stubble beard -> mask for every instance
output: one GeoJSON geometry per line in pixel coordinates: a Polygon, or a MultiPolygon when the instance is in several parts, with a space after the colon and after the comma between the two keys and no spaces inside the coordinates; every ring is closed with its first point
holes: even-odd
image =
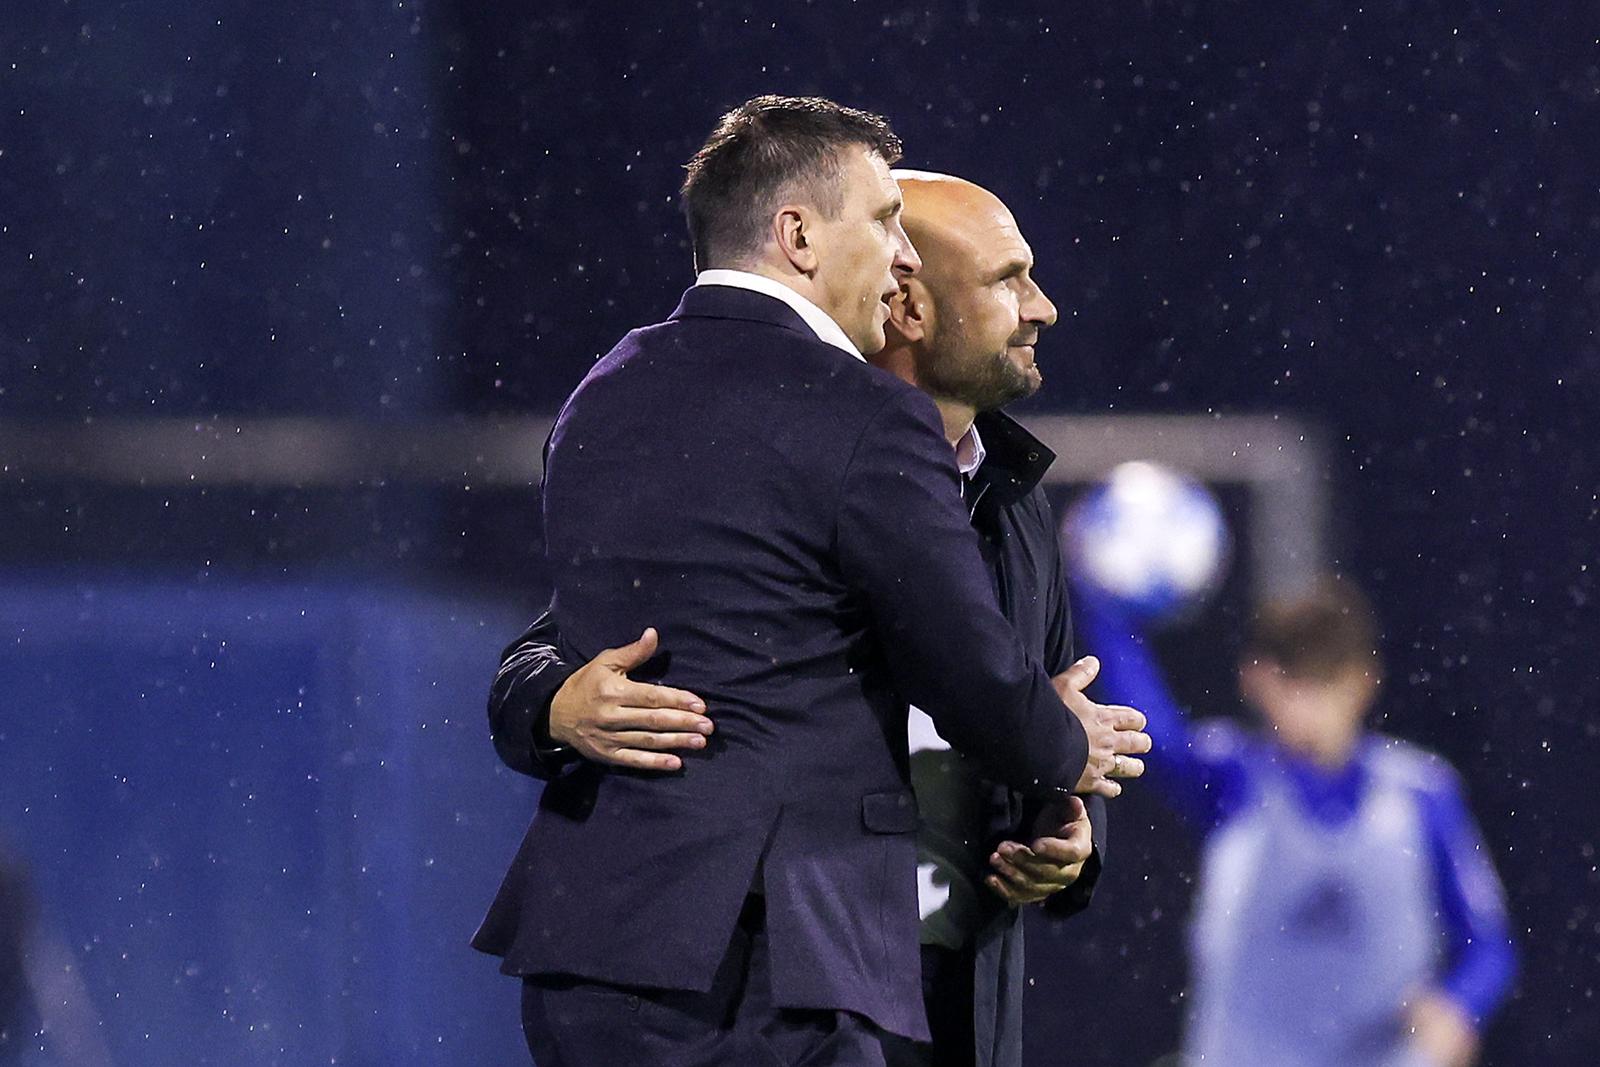
{"type": "Polygon", "coordinates": [[[1008,338],[1007,347],[986,357],[975,358],[960,354],[966,349],[959,342],[931,360],[921,375],[923,385],[931,394],[961,403],[980,413],[996,411],[1037,391],[1041,383],[1040,379],[1017,365],[1009,355],[1009,348],[1014,342],[1008,338]]]}

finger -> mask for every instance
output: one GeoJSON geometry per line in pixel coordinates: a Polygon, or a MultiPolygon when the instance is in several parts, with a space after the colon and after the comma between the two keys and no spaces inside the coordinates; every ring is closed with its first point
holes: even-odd
{"type": "Polygon", "coordinates": [[[1007,873],[1002,871],[988,876],[985,880],[997,887],[996,891],[1012,904],[1031,904],[1035,901],[1042,901],[1043,897],[1050,896],[1048,891],[1032,888],[1026,878],[1016,877],[1016,872],[1007,873]]]}
{"type": "Polygon", "coordinates": [[[705,736],[697,733],[632,731],[611,732],[608,736],[615,750],[630,749],[661,751],[674,749],[683,750],[696,750],[704,748],[707,743],[705,736]]]}
{"type": "Polygon", "coordinates": [[[1021,889],[1048,893],[1057,891],[1069,885],[1074,878],[1073,870],[1080,864],[1057,864],[1036,858],[1029,860],[1019,859],[1010,863],[1010,868],[1019,880],[1014,883],[1021,889]]]}
{"type": "Polygon", "coordinates": [[[1034,843],[1036,847],[1052,841],[1048,856],[1038,848],[1014,842],[1002,842],[994,852],[997,856],[1033,881],[1061,886],[1068,884],[1072,876],[1069,869],[1079,864],[1087,855],[1087,847],[1082,849],[1083,856],[1076,855],[1081,849],[1069,839],[1055,839],[1043,838],[1034,843]]]}
{"type": "Polygon", "coordinates": [[[1147,725],[1147,717],[1141,712],[1134,708],[1122,706],[1106,706],[1110,713],[1109,717],[1113,729],[1120,731],[1143,731],[1147,725]]]}
{"type": "Polygon", "coordinates": [[[995,894],[999,896],[1008,904],[1012,906],[1020,906],[1025,902],[1020,900],[1008,884],[998,877],[992,875],[985,878],[985,883],[995,894]]]}
{"type": "Polygon", "coordinates": [[[1079,825],[1087,825],[1088,815],[1082,798],[1075,795],[1055,796],[1040,814],[1036,822],[1036,835],[1040,837],[1071,837],[1079,825]]]}
{"type": "Polygon", "coordinates": [[[703,714],[707,708],[704,702],[693,693],[670,687],[621,679],[612,697],[620,704],[649,708],[673,708],[703,714]]]}
{"type": "Polygon", "coordinates": [[[647,627],[638,639],[626,645],[605,650],[595,657],[595,661],[613,669],[625,672],[632,670],[643,664],[655,654],[658,646],[659,635],[654,627],[647,627]]]}
{"type": "Polygon", "coordinates": [[[1131,731],[1119,731],[1115,734],[1118,751],[1128,754],[1142,755],[1151,751],[1153,747],[1153,740],[1147,732],[1131,731]]]}
{"type": "Polygon", "coordinates": [[[1079,860],[1059,863],[1041,856],[1029,847],[1015,842],[1003,842],[991,856],[991,864],[998,871],[1010,870],[1019,874],[1030,886],[1054,891],[1064,887],[1072,881],[1074,876],[1069,868],[1079,865],[1079,860]]]}
{"type": "Polygon", "coordinates": [[[1112,772],[1118,779],[1128,779],[1141,777],[1145,770],[1145,765],[1143,760],[1130,756],[1122,756],[1117,762],[1112,772]]]}
{"type": "Polygon", "coordinates": [[[1030,860],[1034,857],[1030,846],[1014,841],[1005,841],[996,846],[994,854],[1005,860],[1015,862],[1022,860],[1030,860]]]}
{"type": "Polygon", "coordinates": [[[1038,900],[1065,887],[1067,883],[1055,881],[1049,878],[1037,878],[1019,868],[1008,863],[996,855],[991,857],[991,866],[995,868],[996,874],[1018,899],[1024,902],[1030,902],[1038,900]]]}
{"type": "Polygon", "coordinates": [[[1100,661],[1095,656],[1085,656],[1076,661],[1066,670],[1052,679],[1058,692],[1064,696],[1066,692],[1082,692],[1098,675],[1100,668],[1100,661]]]}
{"type": "Polygon", "coordinates": [[[1096,795],[1108,798],[1115,798],[1121,794],[1123,788],[1115,781],[1105,777],[1096,777],[1087,788],[1079,791],[1092,795],[1096,795]]]}
{"type": "Polygon", "coordinates": [[[608,762],[618,766],[642,770],[659,771],[675,771],[682,768],[682,761],[678,756],[667,753],[626,748],[614,750],[608,762]]]}
{"type": "Polygon", "coordinates": [[[1132,755],[1145,753],[1151,750],[1150,740],[1147,734],[1136,732],[1124,731],[1113,734],[1112,745],[1113,754],[1120,754],[1126,757],[1132,755]]]}
{"type": "Polygon", "coordinates": [[[625,749],[614,744],[609,736],[602,733],[582,737],[574,745],[587,760],[598,764],[652,770],[678,770],[682,764],[680,757],[666,753],[625,749]]]}
{"type": "Polygon", "coordinates": [[[624,705],[603,710],[599,717],[601,727],[609,731],[637,730],[665,733],[680,733],[708,735],[714,731],[712,720],[703,715],[686,711],[624,705]]]}
{"type": "Polygon", "coordinates": [[[609,732],[631,730],[709,734],[712,730],[712,721],[707,717],[691,712],[623,704],[605,703],[596,709],[593,716],[596,727],[609,732]]]}
{"type": "Polygon", "coordinates": [[[1064,838],[1048,837],[1038,839],[1030,846],[1032,854],[1038,861],[1059,867],[1071,867],[1085,862],[1093,850],[1092,839],[1086,832],[1082,837],[1068,837],[1064,838]]]}
{"type": "Polygon", "coordinates": [[[997,854],[990,856],[990,864],[996,874],[1008,884],[1015,891],[1025,894],[1036,889],[1032,879],[1016,866],[1003,859],[997,854]]]}

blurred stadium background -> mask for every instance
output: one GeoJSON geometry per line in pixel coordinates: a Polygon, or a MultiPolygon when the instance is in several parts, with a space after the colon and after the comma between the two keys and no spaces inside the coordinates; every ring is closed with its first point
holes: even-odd
{"type": "MultiPolygon", "coordinates": [[[[513,985],[465,944],[532,807],[533,790],[493,760],[481,705],[499,648],[544,601],[535,500],[542,427],[590,362],[630,326],[662,316],[693,276],[672,196],[681,164],[719,111],[758,91],[817,92],[890,114],[914,164],[978,179],[1012,204],[1063,319],[1040,348],[1046,388],[1018,413],[1059,448],[1058,497],[1125,458],[1159,458],[1212,481],[1241,539],[1235,569],[1207,612],[1162,639],[1182,695],[1200,709],[1229,713],[1237,624],[1253,590],[1336,566],[1373,593],[1392,675],[1383,727],[1436,748],[1460,767],[1510,893],[1525,963],[1518,994],[1489,1034],[1486,1063],[1591,1064],[1600,1045],[1600,923],[1592,773],[1596,758],[1597,313],[1600,309],[1600,20],[1590,5],[1239,3],[698,5],[389,3],[352,5],[63,1],[8,10],[0,59],[0,842],[30,870],[44,931],[102,1045],[78,1061],[126,1064],[522,1063],[513,985]]],[[[1183,1005],[1182,930],[1195,856],[1172,815],[1134,788],[1118,803],[1107,880],[1090,916],[1032,934],[1029,1051],[1032,1064],[1146,1064],[1174,1049],[1183,1005]]]]}

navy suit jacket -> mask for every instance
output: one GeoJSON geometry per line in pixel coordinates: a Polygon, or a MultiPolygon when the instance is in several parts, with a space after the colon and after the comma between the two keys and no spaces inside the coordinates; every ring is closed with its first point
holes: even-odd
{"type": "Polygon", "coordinates": [[[927,710],[949,742],[1023,793],[1073,788],[1087,760],[1087,739],[1002,615],[959,494],[958,475],[933,402],[913,388],[819,340],[783,302],[742,289],[694,287],[668,322],[629,333],[589,374],[558,416],[547,453],[543,497],[546,543],[566,661],[579,663],[656,625],[664,651],[634,676],[691,690],[705,699],[718,728],[704,752],[685,754],[683,771],[664,775],[581,763],[549,782],[522,846],[474,943],[502,957],[508,974],[566,974],[620,984],[707,990],[748,892],[765,894],[775,1001],[783,1006],[854,1011],[903,1036],[926,1037],[920,985],[914,803],[908,782],[907,700],[927,710]]]}

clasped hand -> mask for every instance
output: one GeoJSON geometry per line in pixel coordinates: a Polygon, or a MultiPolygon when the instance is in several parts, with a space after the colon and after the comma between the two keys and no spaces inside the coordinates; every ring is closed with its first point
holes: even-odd
{"type": "Polygon", "coordinates": [[[1098,675],[1101,662],[1095,657],[1086,655],[1052,680],[1058,696],[1082,724],[1088,736],[1090,752],[1088,762],[1074,792],[1112,797],[1119,795],[1123,787],[1114,779],[1137,778],[1144,774],[1145,764],[1139,757],[1151,751],[1152,740],[1144,731],[1147,722],[1144,714],[1131,707],[1099,704],[1082,692],[1098,675]]]}

